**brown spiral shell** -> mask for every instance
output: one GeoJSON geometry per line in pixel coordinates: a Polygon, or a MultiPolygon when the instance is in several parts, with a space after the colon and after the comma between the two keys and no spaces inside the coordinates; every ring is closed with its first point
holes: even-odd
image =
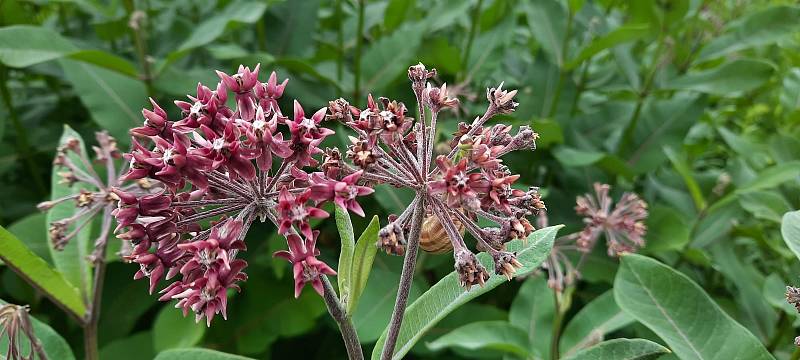
{"type": "MultiPolygon", "coordinates": [[[[424,251],[437,254],[441,254],[451,252],[453,249],[452,243],[443,226],[435,215],[429,215],[424,219],[420,236],[420,246],[424,251]]],[[[452,219],[462,237],[465,233],[465,228],[463,224],[456,219],[452,219]]]]}

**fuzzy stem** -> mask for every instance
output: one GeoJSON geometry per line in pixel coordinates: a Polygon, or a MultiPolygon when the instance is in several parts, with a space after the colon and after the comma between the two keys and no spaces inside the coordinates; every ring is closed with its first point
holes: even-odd
{"type": "Polygon", "coordinates": [[[415,268],[420,236],[424,214],[424,199],[418,197],[413,216],[410,233],[398,290],[396,301],[389,326],[389,329],[381,356],[381,360],[388,360],[392,359],[406,308],[410,287],[412,283],[415,268]]]}
{"type": "Polygon", "coordinates": [[[364,358],[356,330],[351,320],[344,310],[341,303],[338,298],[336,293],[327,277],[324,275],[320,276],[322,281],[324,293],[323,298],[326,304],[328,311],[333,319],[337,322],[344,341],[345,346],[350,360],[361,360],[364,358]]]}

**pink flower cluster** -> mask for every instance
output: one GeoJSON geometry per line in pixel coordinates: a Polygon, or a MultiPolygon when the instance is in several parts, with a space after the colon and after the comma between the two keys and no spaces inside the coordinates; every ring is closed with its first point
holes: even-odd
{"type": "Polygon", "coordinates": [[[295,100],[292,119],[283,115],[278,105],[288,80],[279,83],[274,71],[265,83],[258,81],[259,65],[252,70],[241,65],[236,74],[230,75],[217,71],[220,81],[214,89],[198,84],[196,95],[174,103],[181,111],[181,118],[175,121],[169,119],[166,111],[151,99],[153,110],[143,109],[144,125],[130,130],[133,137],[133,150],[123,156],[130,161],[130,168],[122,180],[147,180],[162,184],[164,191],[150,194],[137,194],[118,189],[114,193],[121,199],[115,213],[118,237],[131,242],[132,250],[125,258],[141,266],[135,278],[149,277],[151,293],[162,278],[181,277],[161,291],[161,300],[178,299],[177,306],[195,313],[198,321],[205,316],[209,324],[215,314],[226,316],[227,293],[229,289],[239,290],[237,283],[245,279],[246,262],[236,258],[238,252],[245,250],[245,237],[251,224],[257,219],[263,222],[269,219],[287,239],[289,250],[275,254],[292,262],[294,267],[296,296],[308,282],[321,294],[319,275],[336,273],[316,258],[315,235],[309,224],[309,219],[328,217],[327,213],[319,208],[322,203],[330,201],[364,215],[355,198],[371,193],[372,189],[359,184],[360,172],[339,178],[334,172],[307,172],[304,168],[320,164],[313,157],[324,152],[318,147],[333,131],[321,126],[327,110],[323,108],[308,117],[300,104],[295,100]],[[236,106],[228,107],[229,100],[236,106]]]}
{"type": "Polygon", "coordinates": [[[644,222],[648,215],[646,202],[633,193],[624,193],[615,206],[609,195],[610,186],[606,184],[594,183],[594,194],[586,194],[577,198],[576,212],[584,217],[585,228],[577,235],[576,245],[580,251],[589,252],[595,246],[601,234],[605,234],[609,256],[617,256],[622,253],[634,252],[644,245],[644,236],[646,232],[646,226],[644,222]]]}
{"type": "Polygon", "coordinates": [[[421,224],[413,219],[419,207],[426,217],[435,217],[443,227],[454,249],[455,267],[460,275],[462,285],[468,288],[474,284],[483,284],[490,276],[466,245],[459,227],[464,228],[476,239],[480,250],[489,252],[495,261],[495,273],[510,278],[520,265],[514,254],[505,250],[505,243],[514,239],[525,239],[534,229],[528,218],[545,208],[536,187],[523,190],[512,187],[520,176],[512,173],[502,162],[501,157],[513,151],[534,149],[538,135],[527,126],[521,127],[515,135],[511,133],[512,126],[500,125],[484,126],[494,115],[512,113],[518,104],[512,100],[517,92],[503,90],[501,85],[487,90],[488,107],[484,115],[469,124],[461,123],[450,144],[449,153],[434,156],[437,120],[441,110],[458,105],[458,100],[449,96],[447,86],[435,87],[427,81],[437,73],[421,64],[408,68],[421,119],[408,118],[406,105],[382,97],[377,101],[370,95],[364,110],[351,106],[343,99],[330,101],[327,118],[339,120],[355,132],[345,157],[351,164],[345,163],[339,153],[325,154],[326,169],[340,173],[357,175],[368,181],[412,189],[417,196],[402,214],[390,217],[390,223],[380,231],[377,245],[390,253],[401,255],[406,252],[405,245],[418,241],[421,224]],[[477,224],[480,217],[495,223],[496,227],[482,227],[477,224]]]}

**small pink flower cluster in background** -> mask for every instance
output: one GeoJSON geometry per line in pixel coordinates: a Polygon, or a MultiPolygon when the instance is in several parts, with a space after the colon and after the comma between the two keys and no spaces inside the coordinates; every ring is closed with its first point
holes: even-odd
{"type": "Polygon", "coordinates": [[[342,178],[331,172],[308,173],[304,168],[319,165],[313,157],[324,152],[318,145],[334,132],[319,125],[325,118],[325,107],[308,117],[300,104],[295,100],[292,118],[284,116],[277,104],[288,81],[278,82],[274,71],[265,83],[258,81],[259,65],[252,70],[241,65],[235,75],[216,72],[221,80],[214,89],[198,84],[196,95],[174,103],[181,111],[181,118],[176,121],[169,120],[166,111],[151,99],[153,110],[143,109],[144,125],[130,130],[134,137],[132,151],[124,155],[131,167],[122,180],[146,180],[160,183],[165,190],[150,194],[137,194],[118,189],[114,192],[120,199],[116,211],[118,237],[131,242],[133,249],[125,258],[140,265],[136,278],[149,277],[151,293],[161,278],[181,277],[161,291],[161,300],[177,299],[184,312],[193,311],[198,321],[205,316],[209,324],[215,314],[226,316],[227,290],[239,290],[237,282],[247,279],[243,270],[248,264],[235,256],[246,248],[244,240],[250,226],[256,220],[273,222],[287,239],[289,249],[275,254],[293,263],[296,297],[308,282],[321,294],[320,274],[336,274],[332,269],[317,259],[316,236],[309,224],[309,219],[328,217],[327,213],[319,208],[322,203],[332,201],[359,214],[364,214],[355,198],[372,193],[372,189],[359,184],[359,172],[342,178]],[[228,107],[229,99],[236,106],[228,107]]]}
{"type": "Polygon", "coordinates": [[[644,221],[648,215],[646,202],[633,193],[624,193],[616,205],[612,209],[613,201],[609,196],[610,186],[606,184],[594,183],[595,194],[586,194],[577,198],[576,212],[584,218],[585,228],[577,235],[576,244],[579,250],[587,252],[594,248],[601,234],[605,234],[609,256],[617,256],[623,253],[634,252],[644,245],[644,236],[647,229],[644,221]]]}

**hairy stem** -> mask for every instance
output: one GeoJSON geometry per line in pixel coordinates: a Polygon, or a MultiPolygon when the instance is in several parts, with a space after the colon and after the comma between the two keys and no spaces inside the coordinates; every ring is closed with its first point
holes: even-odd
{"type": "Polygon", "coordinates": [[[396,301],[389,326],[389,329],[381,356],[381,360],[389,360],[392,358],[402,323],[415,268],[421,230],[423,220],[425,212],[424,209],[425,202],[423,198],[418,198],[414,210],[408,242],[407,248],[404,260],[396,301]]]}
{"type": "Polygon", "coordinates": [[[341,332],[348,355],[349,360],[361,360],[364,358],[356,330],[351,320],[344,310],[342,305],[336,293],[327,277],[322,274],[321,279],[323,283],[324,296],[323,297],[327,307],[328,311],[332,317],[337,323],[341,332]]]}

